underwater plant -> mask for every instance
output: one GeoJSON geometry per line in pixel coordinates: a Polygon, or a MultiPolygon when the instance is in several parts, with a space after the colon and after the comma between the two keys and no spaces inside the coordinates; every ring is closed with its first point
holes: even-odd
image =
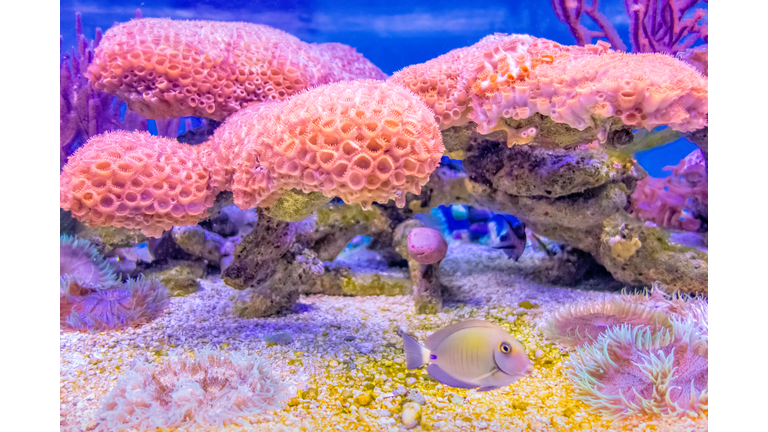
{"type": "Polygon", "coordinates": [[[632,326],[626,324],[610,328],[593,344],[578,348],[566,363],[566,372],[574,386],[577,398],[590,405],[593,410],[609,420],[625,418],[636,415],[675,417],[704,415],[708,407],[708,339],[706,334],[701,333],[696,323],[675,316],[671,321],[673,328],[654,331],[648,326],[632,326]]]}
{"type": "Polygon", "coordinates": [[[117,276],[112,269],[108,260],[102,256],[90,242],[80,238],[62,234],[60,238],[60,277],[68,276],[73,281],[82,286],[95,290],[101,290],[106,289],[118,283],[117,276]]]}
{"type": "Polygon", "coordinates": [[[104,423],[109,430],[128,429],[151,430],[158,428],[184,428],[190,431],[212,426],[222,428],[244,417],[266,413],[280,407],[281,403],[288,398],[288,385],[271,374],[269,364],[251,355],[236,353],[217,352],[210,349],[202,349],[189,354],[179,350],[159,365],[139,363],[120,378],[112,391],[101,400],[104,423]]]}
{"type": "Polygon", "coordinates": [[[150,322],[159,316],[167,306],[169,294],[168,289],[154,276],[148,279],[141,276],[137,279],[130,280],[122,284],[117,284],[107,289],[95,289],[82,286],[72,276],[66,275],[60,278],[60,325],[64,331],[89,331],[93,332],[104,331],[138,325],[150,322]]]}
{"type": "Polygon", "coordinates": [[[627,325],[633,327],[644,326],[654,331],[660,331],[665,328],[671,328],[670,315],[664,311],[651,308],[640,302],[624,297],[608,299],[565,305],[556,310],[542,329],[544,336],[553,341],[572,348],[579,347],[595,342],[602,335],[614,326],[627,325]]]}

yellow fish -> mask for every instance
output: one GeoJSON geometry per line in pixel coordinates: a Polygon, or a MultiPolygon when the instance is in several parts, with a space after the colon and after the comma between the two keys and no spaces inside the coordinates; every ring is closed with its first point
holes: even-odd
{"type": "Polygon", "coordinates": [[[442,384],[452,387],[488,391],[509,385],[521,378],[531,374],[534,368],[521,343],[500,327],[487,321],[471,320],[450,325],[434,333],[427,338],[425,346],[421,345],[416,339],[407,333],[401,332],[404,343],[407,369],[416,369],[428,363],[427,370],[430,376],[442,384]]]}

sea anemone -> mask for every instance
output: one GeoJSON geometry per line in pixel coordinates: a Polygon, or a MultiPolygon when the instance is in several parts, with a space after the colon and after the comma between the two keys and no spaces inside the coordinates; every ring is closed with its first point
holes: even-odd
{"type": "Polygon", "coordinates": [[[159,316],[168,304],[169,293],[166,287],[155,277],[147,279],[140,277],[120,285],[114,285],[109,289],[98,289],[82,286],[74,276],[66,275],[60,278],[60,325],[66,331],[104,331],[147,323],[159,316]]]}
{"type": "Polygon", "coordinates": [[[696,322],[678,317],[672,317],[672,331],[664,328],[657,332],[646,326],[621,325],[608,330],[593,344],[578,349],[566,364],[566,373],[574,384],[577,398],[590,405],[594,411],[611,420],[636,415],[659,415],[667,417],[675,417],[704,415],[704,411],[708,409],[708,361],[706,357],[708,346],[707,336],[701,333],[696,322]]]}
{"type": "Polygon", "coordinates": [[[101,255],[91,243],[86,240],[66,235],[60,236],[60,277],[68,276],[79,285],[96,290],[106,289],[118,283],[116,275],[111,268],[108,261],[101,255]]]}
{"type": "Polygon", "coordinates": [[[548,339],[572,348],[580,347],[595,341],[604,333],[612,327],[624,324],[632,326],[648,326],[655,331],[665,328],[670,328],[669,314],[664,311],[651,308],[640,302],[632,301],[627,295],[609,300],[605,299],[597,301],[565,305],[555,311],[543,329],[543,333],[548,339]]]}
{"type": "Polygon", "coordinates": [[[253,356],[237,353],[227,353],[204,349],[191,354],[179,350],[160,365],[139,363],[116,383],[114,389],[102,399],[102,415],[108,430],[130,429],[149,430],[178,427],[193,430],[200,428],[225,427],[244,417],[261,414],[277,409],[288,396],[288,384],[277,380],[270,372],[269,365],[253,356]]]}

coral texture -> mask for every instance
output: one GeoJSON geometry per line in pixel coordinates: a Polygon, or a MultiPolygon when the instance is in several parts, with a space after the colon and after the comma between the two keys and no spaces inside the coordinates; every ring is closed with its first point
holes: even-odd
{"type": "Polygon", "coordinates": [[[92,225],[108,225],[130,228],[139,228],[145,235],[158,237],[161,233],[175,225],[197,224],[205,214],[205,210],[213,204],[214,196],[209,186],[209,177],[199,160],[196,148],[183,144],[171,139],[152,136],[148,133],[115,131],[93,137],[71,157],[60,175],[60,205],[62,209],[70,210],[76,219],[92,225]]]}
{"type": "Polygon", "coordinates": [[[395,85],[369,80],[361,80],[321,86],[279,103],[257,105],[240,111],[215,132],[209,149],[202,151],[203,162],[209,170],[216,189],[233,190],[235,204],[244,209],[256,206],[269,206],[286,190],[294,188],[307,192],[319,191],[328,196],[336,196],[349,203],[359,203],[365,209],[369,209],[374,201],[384,203],[393,198],[399,207],[404,205],[406,191],[418,194],[439,162],[444,150],[439,129],[432,119],[432,113],[411,93],[395,85]]]}
{"type": "Polygon", "coordinates": [[[147,323],[159,316],[168,304],[168,291],[162,283],[156,278],[130,280],[123,284],[117,284],[107,289],[95,289],[79,285],[73,277],[64,275],[60,280],[60,326],[66,331],[104,331],[147,323]]]}
{"type": "Polygon", "coordinates": [[[633,214],[641,219],[651,221],[662,227],[695,232],[702,228],[702,220],[706,221],[708,217],[708,174],[705,162],[701,150],[697,149],[681,161],[677,166],[664,168],[672,171],[672,175],[663,179],[647,177],[640,181],[631,197],[631,202],[633,214]]]}
{"type": "Polygon", "coordinates": [[[109,288],[117,283],[117,276],[111,268],[108,261],[101,255],[91,243],[86,240],[66,235],[60,236],[60,276],[68,276],[77,284],[97,290],[109,288]]]}
{"type": "MultiPolygon", "coordinates": [[[[513,129],[498,121],[503,118],[524,119],[538,112],[579,130],[591,127],[601,130],[604,118],[619,117],[624,124],[651,129],[659,125],[666,125],[683,132],[703,128],[707,125],[708,100],[707,79],[689,65],[670,56],[659,54],[631,54],[614,52],[605,41],[584,47],[564,46],[550,40],[523,35],[494,34],[484,38],[473,46],[457,49],[420,65],[410,66],[392,76],[390,80],[414,91],[435,111],[436,120],[443,129],[464,123],[468,118],[476,122],[480,133],[487,134],[495,130],[507,130],[509,145],[531,143],[538,130],[528,127],[513,129]]],[[[599,136],[605,139],[605,131],[599,136]]]]}
{"type": "MultiPolygon", "coordinates": [[[[82,25],[80,13],[76,13],[75,35],[77,46],[72,48],[71,54],[62,56],[60,72],[60,163],[62,167],[77,145],[83,143],[90,137],[111,130],[147,130],[147,120],[128,109],[121,120],[121,107],[124,102],[111,95],[92,88],[89,84],[86,74],[87,69],[94,56],[94,51],[101,41],[102,31],[97,26],[94,40],[88,40],[82,33],[82,25]]],[[[168,132],[159,127],[159,132],[168,132]]]]}
{"type": "Polygon", "coordinates": [[[594,342],[604,333],[612,327],[624,324],[632,326],[646,326],[657,332],[663,328],[671,328],[670,316],[667,312],[649,307],[645,301],[635,301],[630,297],[622,296],[622,298],[595,301],[576,304],[566,304],[553,313],[543,330],[546,337],[551,340],[569,347],[580,347],[594,342]]]}
{"type": "Polygon", "coordinates": [[[439,231],[425,227],[417,227],[412,230],[407,238],[407,246],[410,257],[422,264],[434,264],[439,262],[445,257],[448,248],[448,244],[439,231]]]}
{"type": "Polygon", "coordinates": [[[593,344],[580,349],[570,357],[565,370],[575,386],[576,397],[591,405],[593,410],[610,420],[636,415],[681,417],[685,415],[703,415],[708,408],[708,359],[700,354],[707,353],[708,339],[692,322],[676,318],[672,322],[672,330],[664,329],[656,333],[648,327],[622,325],[609,329],[593,344]]]}
{"type": "Polygon", "coordinates": [[[272,376],[268,364],[252,356],[236,353],[215,352],[207,349],[188,354],[180,350],[160,365],[140,363],[119,380],[113,390],[101,400],[104,423],[110,430],[127,429],[152,430],[156,428],[183,428],[187,431],[213,427],[222,428],[248,416],[263,414],[278,408],[283,400],[287,398],[287,385],[272,376]]]}
{"type": "Polygon", "coordinates": [[[244,107],[257,102],[285,99],[312,86],[338,81],[364,78],[383,79],[387,76],[352,48],[341,44],[308,44],[283,31],[259,24],[204,21],[178,21],[148,18],[135,20],[115,26],[106,32],[96,51],[94,60],[88,70],[93,87],[119,97],[127,102],[129,108],[148,118],[164,118],[184,116],[196,116],[220,120],[244,107]]]}

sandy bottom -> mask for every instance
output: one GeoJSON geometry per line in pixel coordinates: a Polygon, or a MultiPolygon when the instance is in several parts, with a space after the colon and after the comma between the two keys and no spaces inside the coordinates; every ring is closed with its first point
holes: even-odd
{"type": "Polygon", "coordinates": [[[164,315],[145,327],[98,334],[62,333],[60,339],[61,371],[61,431],[108,430],[101,424],[99,399],[113,388],[121,374],[137,360],[160,364],[168,359],[169,352],[192,351],[203,347],[254,354],[270,363],[274,374],[291,384],[291,397],[280,410],[239,421],[226,430],[271,431],[406,431],[402,418],[403,402],[408,398],[421,401],[421,420],[412,430],[467,431],[568,431],[572,430],[675,431],[707,431],[707,418],[661,419],[634,419],[610,422],[590,413],[588,405],[573,399],[573,390],[562,368],[568,352],[545,340],[538,328],[550,312],[566,303],[601,298],[615,293],[561,288],[538,284],[519,276],[519,264],[506,260],[502,253],[480,245],[452,244],[441,268],[441,278],[455,294],[442,313],[430,316],[412,314],[412,300],[407,296],[335,297],[320,295],[302,297],[290,315],[260,319],[239,319],[230,314],[234,291],[216,278],[203,279],[201,291],[185,298],[173,298],[164,315]],[[534,374],[502,389],[484,393],[441,386],[421,370],[405,371],[402,342],[396,332],[402,328],[422,340],[445,325],[472,318],[485,319],[502,325],[523,344],[536,367],[534,374]],[[275,335],[290,333],[291,338],[274,343],[275,335]]]}

